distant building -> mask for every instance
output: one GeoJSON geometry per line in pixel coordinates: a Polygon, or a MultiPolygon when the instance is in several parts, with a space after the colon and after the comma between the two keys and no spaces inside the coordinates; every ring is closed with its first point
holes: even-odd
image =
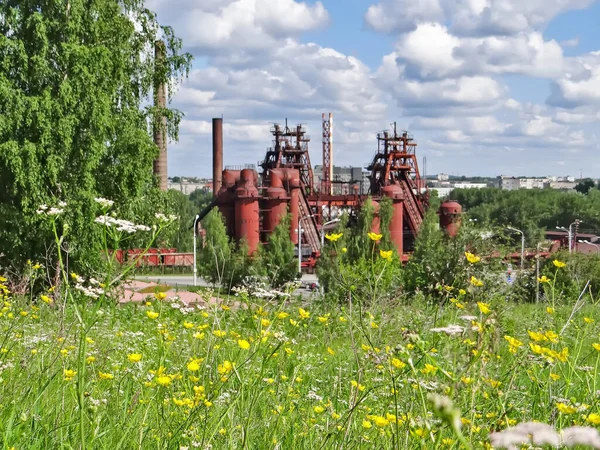
{"type": "Polygon", "coordinates": [[[437,180],[440,181],[445,181],[449,180],[449,176],[450,175],[441,173],[437,175],[437,180]]]}
{"type": "Polygon", "coordinates": [[[189,195],[193,192],[197,190],[202,190],[206,192],[212,192],[212,180],[204,179],[191,181],[185,178],[175,177],[176,182],[171,179],[168,180],[168,189],[172,189],[181,192],[186,195],[189,195]]]}
{"type": "Polygon", "coordinates": [[[510,177],[500,176],[498,179],[498,187],[503,190],[509,190],[507,191],[517,190],[521,188],[521,184],[519,179],[515,177],[510,177]]]}
{"type": "MultiPolygon", "coordinates": [[[[349,166],[343,167],[333,165],[333,171],[332,190],[334,195],[347,194],[354,194],[353,186],[357,186],[360,194],[367,194],[370,187],[369,172],[364,171],[362,167],[353,167],[349,166]]],[[[322,177],[322,165],[316,165],[313,170],[313,180],[316,189],[320,189],[322,177]]]]}

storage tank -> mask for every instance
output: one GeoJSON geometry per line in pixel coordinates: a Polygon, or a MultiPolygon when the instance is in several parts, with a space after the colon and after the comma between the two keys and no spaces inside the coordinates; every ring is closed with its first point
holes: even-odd
{"type": "Polygon", "coordinates": [[[382,188],[382,194],[392,200],[393,212],[389,227],[391,239],[395,246],[398,254],[401,257],[403,253],[403,242],[404,238],[403,227],[403,202],[404,198],[402,190],[399,185],[389,185],[382,188]]]}
{"type": "Polygon", "coordinates": [[[260,242],[259,225],[259,214],[258,191],[255,182],[257,175],[255,171],[251,169],[245,169],[241,171],[240,180],[235,191],[235,237],[239,243],[243,238],[247,241],[249,255],[255,252],[260,242]]]}
{"type": "Polygon", "coordinates": [[[286,214],[287,208],[287,202],[288,196],[286,191],[283,187],[283,175],[281,171],[277,169],[272,169],[269,173],[269,186],[265,191],[265,205],[263,217],[263,233],[264,231],[263,241],[266,242],[270,234],[272,233],[279,223],[282,217],[286,214]]]}
{"type": "Polygon", "coordinates": [[[241,170],[224,170],[222,173],[222,185],[217,195],[217,205],[219,210],[223,217],[227,231],[228,236],[232,237],[236,237],[235,226],[235,184],[240,180],[241,170]]]}
{"type": "Polygon", "coordinates": [[[456,236],[461,224],[462,207],[459,203],[453,200],[449,200],[442,203],[440,206],[438,213],[439,214],[440,226],[447,236],[452,237],[456,236]]]}

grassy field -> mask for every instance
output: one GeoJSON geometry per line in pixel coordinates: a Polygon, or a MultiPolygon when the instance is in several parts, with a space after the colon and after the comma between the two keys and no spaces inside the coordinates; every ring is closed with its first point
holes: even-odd
{"type": "Polygon", "coordinates": [[[224,304],[214,309],[187,308],[157,292],[146,304],[117,306],[105,301],[88,303],[73,294],[73,307],[47,303],[53,295],[31,299],[13,298],[6,292],[0,315],[0,427],[3,449],[95,448],[104,449],[243,449],[395,448],[400,449],[491,448],[489,434],[528,421],[540,421],[561,429],[575,425],[598,426],[600,342],[597,307],[588,304],[574,311],[573,306],[515,305],[495,300],[484,304],[485,286],[466,292],[449,292],[444,307],[424,304],[378,305],[367,310],[350,301],[343,307],[301,304],[292,299],[266,301],[254,299],[243,293],[238,298],[246,307],[235,310],[224,304]]]}

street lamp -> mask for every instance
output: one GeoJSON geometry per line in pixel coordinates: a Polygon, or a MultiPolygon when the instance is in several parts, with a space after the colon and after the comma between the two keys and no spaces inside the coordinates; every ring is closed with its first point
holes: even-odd
{"type": "Polygon", "coordinates": [[[517,229],[512,227],[508,227],[506,228],[510,230],[521,234],[521,270],[523,270],[524,266],[524,257],[525,241],[525,237],[523,231],[517,229]]]}
{"type": "Polygon", "coordinates": [[[312,217],[314,217],[314,215],[309,215],[303,217],[299,219],[298,224],[298,271],[301,275],[302,274],[301,267],[302,253],[301,255],[302,247],[302,221],[308,219],[312,217]]]}
{"type": "Polygon", "coordinates": [[[591,245],[595,247],[597,251],[597,254],[600,254],[600,246],[597,244],[593,243],[588,240],[582,240],[578,242],[580,242],[587,243],[585,244],[591,245]]]}
{"type": "Polygon", "coordinates": [[[196,286],[197,282],[197,261],[196,254],[197,250],[196,248],[197,226],[197,222],[199,219],[199,215],[198,213],[195,217],[193,229],[193,281],[193,285],[196,286]]]}
{"type": "Polygon", "coordinates": [[[321,248],[325,247],[324,246],[324,242],[325,232],[324,228],[328,225],[334,223],[340,222],[340,220],[341,219],[337,218],[323,224],[321,228],[321,248]]]}
{"type": "Polygon", "coordinates": [[[569,254],[570,253],[572,253],[573,241],[572,227],[573,225],[577,225],[582,222],[578,219],[577,219],[572,223],[570,224],[568,229],[564,227],[557,227],[559,226],[555,227],[560,230],[567,231],[568,235],[569,254]]]}

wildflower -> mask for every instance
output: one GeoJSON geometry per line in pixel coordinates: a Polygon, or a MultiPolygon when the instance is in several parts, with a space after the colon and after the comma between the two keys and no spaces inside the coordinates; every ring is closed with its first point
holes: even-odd
{"type": "Polygon", "coordinates": [[[217,370],[221,375],[227,374],[231,372],[233,369],[233,363],[227,360],[220,364],[218,365],[217,370]]]}
{"type": "Polygon", "coordinates": [[[482,259],[478,256],[474,255],[474,254],[469,252],[465,252],[465,255],[469,263],[473,264],[477,263],[482,259]]]}
{"type": "Polygon", "coordinates": [[[194,327],[194,324],[189,322],[184,321],[183,326],[186,329],[190,329],[194,327]]]}
{"type": "Polygon", "coordinates": [[[70,381],[74,377],[77,375],[77,371],[76,371],[69,369],[64,369],[63,372],[64,380],[66,381],[70,381]]]}
{"type": "Polygon", "coordinates": [[[128,354],[128,360],[133,363],[135,363],[141,361],[142,357],[142,355],[141,354],[133,353],[132,354],[128,354]]]}
{"type": "Polygon", "coordinates": [[[264,318],[262,319],[261,320],[261,325],[266,328],[267,326],[268,328],[271,324],[271,323],[268,319],[264,318]]]}
{"type": "Polygon", "coordinates": [[[40,298],[44,303],[49,304],[53,303],[53,300],[49,297],[45,295],[41,295],[40,298]]]}
{"type": "Polygon", "coordinates": [[[531,339],[537,342],[542,342],[547,340],[547,337],[543,334],[538,332],[528,331],[528,334],[531,339]]]}
{"type": "Polygon", "coordinates": [[[334,354],[335,356],[335,352],[332,348],[331,350],[331,347],[327,347],[327,351],[329,354],[333,356],[334,354]]]}
{"type": "Polygon", "coordinates": [[[434,374],[437,372],[438,368],[435,366],[428,363],[427,363],[423,369],[421,369],[421,372],[424,374],[434,374]]]}
{"type": "Polygon", "coordinates": [[[114,203],[114,201],[110,200],[100,197],[101,198],[96,198],[94,199],[96,203],[98,203],[101,207],[106,208],[107,208],[111,207],[114,203]]]}
{"type": "Polygon", "coordinates": [[[363,428],[368,429],[370,429],[372,426],[371,422],[367,420],[363,420],[362,424],[363,428]]]}
{"type": "Polygon", "coordinates": [[[477,305],[482,314],[489,314],[491,311],[489,307],[489,304],[487,304],[483,302],[477,302],[477,305]]]}
{"type": "Polygon", "coordinates": [[[326,239],[332,242],[335,242],[340,239],[343,235],[343,233],[329,233],[325,235],[325,237],[326,239]]]}
{"type": "Polygon", "coordinates": [[[370,322],[370,326],[372,329],[376,329],[380,327],[373,321],[370,322]]]}
{"type": "Polygon", "coordinates": [[[443,327],[430,329],[431,332],[438,333],[444,333],[450,336],[452,336],[458,334],[462,334],[464,331],[464,327],[457,325],[449,325],[445,327],[443,327]]]}
{"type": "Polygon", "coordinates": [[[347,249],[348,248],[344,247],[341,249],[342,253],[347,253],[347,249]]]}
{"type": "Polygon", "coordinates": [[[86,358],[86,362],[89,364],[93,363],[94,361],[95,363],[96,358],[93,356],[89,356],[86,358]]]}
{"type": "Polygon", "coordinates": [[[588,317],[584,317],[584,322],[588,324],[590,324],[594,322],[594,319],[588,317]]]}
{"type": "Polygon", "coordinates": [[[354,380],[352,380],[351,383],[352,386],[356,388],[361,392],[365,390],[365,386],[361,384],[354,380]]]}
{"type": "Polygon", "coordinates": [[[593,343],[592,345],[594,349],[600,352],[600,343],[593,343]]]}
{"type": "Polygon", "coordinates": [[[567,405],[564,403],[558,403],[556,406],[559,411],[565,414],[572,414],[576,412],[577,410],[578,409],[573,406],[569,405],[567,405]]]}
{"type": "Polygon", "coordinates": [[[545,334],[546,337],[550,342],[557,343],[558,341],[559,336],[557,334],[550,330],[547,330],[545,334]]]}
{"type": "Polygon", "coordinates": [[[227,333],[226,331],[218,330],[213,330],[213,334],[217,337],[221,337],[219,338],[225,337],[227,333]]]}
{"type": "Polygon", "coordinates": [[[312,409],[314,409],[315,413],[320,414],[324,412],[325,410],[325,408],[319,405],[320,406],[316,406],[312,409]]]}
{"type": "Polygon", "coordinates": [[[164,300],[167,296],[168,295],[164,292],[160,291],[155,293],[155,298],[158,300],[164,300]]]}
{"type": "Polygon", "coordinates": [[[509,344],[509,352],[513,353],[517,353],[518,348],[524,345],[523,342],[522,342],[517,339],[507,335],[505,335],[504,338],[509,344]]]}
{"type": "Polygon", "coordinates": [[[541,276],[543,277],[539,277],[537,278],[538,282],[543,283],[549,283],[551,280],[545,275],[541,276]]]}
{"type": "Polygon", "coordinates": [[[562,268],[566,266],[566,263],[563,262],[555,259],[553,262],[554,266],[558,268],[562,268]]]}
{"type": "Polygon", "coordinates": [[[471,284],[476,287],[480,287],[483,286],[483,282],[475,277],[476,276],[471,276],[470,281],[471,284]]]}
{"type": "Polygon", "coordinates": [[[321,323],[327,324],[328,322],[328,315],[324,316],[320,316],[318,317],[318,321],[321,323]]]}
{"type": "Polygon", "coordinates": [[[392,258],[393,251],[391,250],[388,251],[380,250],[380,256],[384,259],[391,262],[392,258]]]}
{"type": "Polygon", "coordinates": [[[114,375],[110,373],[98,372],[98,375],[100,379],[106,380],[110,380],[114,379],[114,375]]]}
{"type": "Polygon", "coordinates": [[[401,369],[405,367],[406,365],[404,362],[397,358],[392,358],[391,361],[392,366],[393,366],[398,369],[401,369]]]}
{"type": "Polygon", "coordinates": [[[165,387],[171,384],[172,379],[170,376],[164,375],[162,375],[158,377],[157,378],[156,380],[159,385],[165,387]]]}
{"type": "Polygon", "coordinates": [[[595,425],[600,425],[600,414],[594,413],[592,413],[587,416],[586,421],[595,425]]]}
{"type": "Polygon", "coordinates": [[[155,319],[159,317],[159,313],[154,311],[147,311],[146,313],[149,319],[155,319]]]}
{"type": "Polygon", "coordinates": [[[384,417],[380,416],[370,416],[377,427],[382,428],[388,425],[389,424],[389,420],[384,417]]]}
{"type": "Polygon", "coordinates": [[[463,376],[462,378],[461,376],[461,382],[464,384],[468,385],[472,383],[473,382],[473,378],[463,376]]]}
{"type": "Polygon", "coordinates": [[[250,347],[250,343],[246,340],[241,339],[237,341],[239,342],[238,343],[239,347],[245,350],[248,350],[250,347]]]}
{"type": "Polygon", "coordinates": [[[279,319],[284,319],[288,317],[290,315],[287,313],[282,311],[282,312],[277,313],[276,317],[279,319]]]}
{"type": "Polygon", "coordinates": [[[559,375],[554,373],[550,373],[549,375],[552,380],[556,381],[560,379],[562,377],[559,375]]]}
{"type": "Polygon", "coordinates": [[[378,234],[373,232],[369,232],[368,235],[368,236],[371,240],[376,242],[382,239],[383,235],[382,234],[378,234]]]}
{"type": "Polygon", "coordinates": [[[203,361],[203,359],[192,359],[186,366],[189,371],[194,372],[200,370],[200,365],[203,361]]]}
{"type": "Polygon", "coordinates": [[[301,319],[308,319],[310,316],[310,312],[303,309],[304,308],[300,308],[298,309],[299,313],[301,319]]]}
{"type": "Polygon", "coordinates": [[[555,309],[551,307],[547,307],[546,310],[547,313],[551,315],[553,315],[555,311],[555,309]]]}

